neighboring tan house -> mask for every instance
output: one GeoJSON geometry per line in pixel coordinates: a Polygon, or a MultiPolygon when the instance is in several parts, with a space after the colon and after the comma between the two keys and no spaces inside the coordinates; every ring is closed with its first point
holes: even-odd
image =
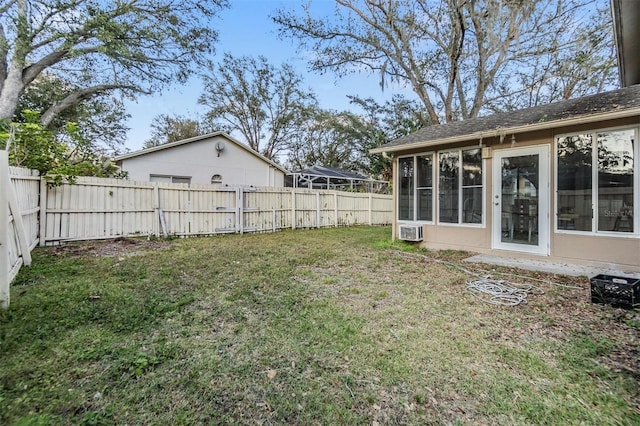
{"type": "Polygon", "coordinates": [[[392,156],[395,205],[394,238],[422,240],[425,247],[439,249],[458,249],[484,253],[546,256],[558,261],[582,262],[620,265],[630,270],[640,270],[640,220],[634,209],[640,202],[640,151],[637,143],[640,130],[640,84],[614,91],[522,110],[424,128],[372,151],[392,156]]]}
{"type": "Polygon", "coordinates": [[[154,147],[116,157],[114,161],[123,171],[127,172],[129,180],[201,184],[219,184],[233,186],[258,186],[283,187],[287,170],[223,132],[216,132],[154,147]]]}

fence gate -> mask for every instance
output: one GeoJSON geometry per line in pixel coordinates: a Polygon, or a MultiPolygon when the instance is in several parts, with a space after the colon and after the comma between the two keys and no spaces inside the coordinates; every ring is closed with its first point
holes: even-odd
{"type": "Polygon", "coordinates": [[[40,179],[36,172],[32,170],[8,166],[8,154],[3,149],[0,153],[0,275],[0,308],[7,308],[10,301],[10,285],[23,264],[27,266],[32,262],[30,252],[37,243],[38,237],[39,193],[40,179]]]}

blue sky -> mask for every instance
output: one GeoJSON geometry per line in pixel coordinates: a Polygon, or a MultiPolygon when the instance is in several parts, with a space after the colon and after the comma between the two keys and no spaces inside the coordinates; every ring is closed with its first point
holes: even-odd
{"type": "MultiPolygon", "coordinates": [[[[295,67],[298,73],[303,75],[306,85],[317,94],[321,107],[329,109],[344,110],[350,108],[347,95],[358,95],[364,97],[372,97],[380,102],[390,98],[393,88],[386,88],[384,94],[380,88],[378,75],[356,74],[339,79],[329,72],[323,75],[308,72],[304,54],[296,52],[296,43],[292,40],[280,40],[277,36],[277,27],[270,18],[278,8],[293,8],[300,11],[302,1],[298,0],[230,0],[231,7],[222,12],[220,21],[216,27],[219,33],[219,42],[216,46],[216,59],[222,58],[224,52],[229,52],[235,56],[254,56],[263,55],[273,64],[278,66],[285,62],[295,67]]],[[[124,146],[131,150],[141,149],[144,141],[150,137],[150,125],[154,117],[161,114],[195,115],[205,113],[204,107],[197,105],[197,100],[202,91],[202,84],[198,78],[192,78],[187,85],[168,88],[164,93],[153,96],[140,96],[137,102],[125,102],[131,117],[127,125],[131,128],[124,146]]],[[[319,13],[330,14],[335,6],[333,0],[314,0],[314,7],[319,13]]]]}

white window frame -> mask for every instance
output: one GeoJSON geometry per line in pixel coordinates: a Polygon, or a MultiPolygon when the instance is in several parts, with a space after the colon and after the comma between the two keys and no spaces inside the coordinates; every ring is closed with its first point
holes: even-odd
{"type": "MultiPolygon", "coordinates": [[[[191,184],[192,177],[190,176],[167,175],[159,174],[151,174],[150,173],[149,178],[153,183],[153,178],[158,178],[171,179],[171,183],[177,183],[173,180],[175,179],[189,179],[189,183],[187,184],[191,184]]],[[[176,182],[179,183],[186,183],[184,182],[176,182]]],[[[168,183],[170,182],[161,182],[163,183],[168,183]]],[[[154,181],[156,182],[160,182],[162,181],[154,181]]]]}
{"type": "Polygon", "coordinates": [[[486,226],[486,161],[482,156],[482,148],[476,145],[459,148],[442,150],[438,151],[436,167],[437,171],[435,183],[437,190],[435,196],[437,203],[434,203],[434,207],[437,213],[437,224],[443,226],[483,228],[486,226]],[[464,188],[472,188],[478,186],[464,186],[462,178],[463,174],[463,161],[462,152],[475,149],[479,149],[481,153],[482,181],[482,219],[480,223],[467,223],[463,222],[464,188]],[[458,223],[440,221],[440,155],[444,153],[450,153],[453,152],[458,152],[458,223]]]}
{"type": "Polygon", "coordinates": [[[436,184],[436,162],[437,156],[435,152],[429,151],[430,152],[419,153],[408,155],[398,156],[398,176],[396,188],[396,193],[398,198],[395,206],[396,210],[396,220],[403,223],[407,222],[414,223],[420,223],[431,224],[435,223],[435,198],[437,185],[436,184]],[[418,215],[418,189],[425,189],[428,187],[418,187],[417,168],[417,158],[427,156],[429,155],[432,157],[432,184],[431,188],[432,192],[432,199],[431,220],[421,220],[417,219],[418,215]],[[400,194],[400,159],[412,158],[414,171],[413,176],[413,220],[399,218],[399,209],[398,205],[400,194]]]}
{"type": "Polygon", "coordinates": [[[638,139],[640,135],[640,127],[627,125],[614,127],[586,129],[578,132],[571,132],[554,135],[554,160],[555,164],[554,191],[554,233],[562,234],[585,235],[607,237],[640,238],[640,215],[638,214],[640,205],[640,142],[638,139]],[[620,131],[623,130],[633,130],[634,134],[633,159],[634,159],[633,200],[634,204],[633,209],[633,232],[602,231],[598,230],[598,205],[599,201],[598,194],[598,155],[597,144],[598,134],[603,132],[620,131]],[[592,134],[592,194],[592,222],[591,231],[558,229],[558,179],[559,173],[558,150],[558,140],[565,137],[574,136],[581,134],[592,134]]]}

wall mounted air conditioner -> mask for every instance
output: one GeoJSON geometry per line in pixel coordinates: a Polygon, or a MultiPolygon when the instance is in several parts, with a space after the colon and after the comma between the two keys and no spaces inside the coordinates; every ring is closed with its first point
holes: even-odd
{"type": "Polygon", "coordinates": [[[410,225],[404,224],[399,226],[399,239],[407,241],[423,241],[423,229],[421,225],[410,225]]]}

